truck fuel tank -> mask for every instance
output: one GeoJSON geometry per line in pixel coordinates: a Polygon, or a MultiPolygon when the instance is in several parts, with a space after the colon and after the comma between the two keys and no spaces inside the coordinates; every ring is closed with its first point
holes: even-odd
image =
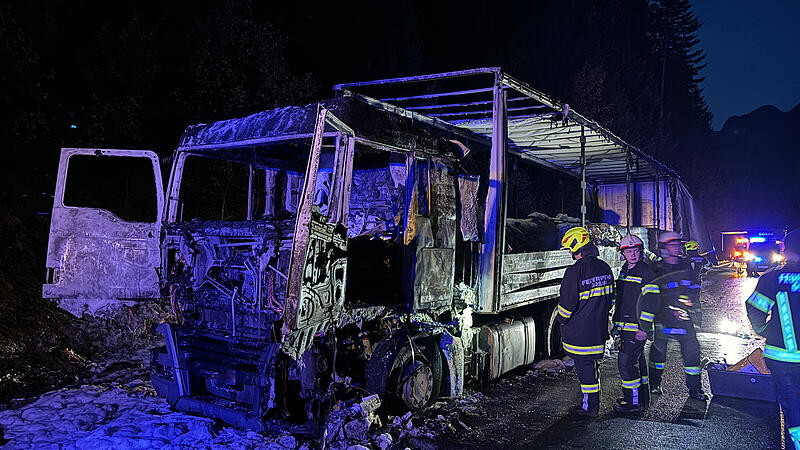
{"type": "Polygon", "coordinates": [[[478,345],[483,354],[483,362],[485,381],[490,381],[519,366],[532,363],[535,357],[536,329],[534,318],[527,317],[515,320],[510,323],[502,323],[482,326],[478,338],[478,345]]]}

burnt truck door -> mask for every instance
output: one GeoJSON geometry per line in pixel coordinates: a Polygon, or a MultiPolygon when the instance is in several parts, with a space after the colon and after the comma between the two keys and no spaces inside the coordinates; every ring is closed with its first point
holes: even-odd
{"type": "Polygon", "coordinates": [[[440,308],[449,306],[453,298],[453,291],[455,264],[456,219],[457,210],[456,201],[456,179],[454,169],[442,161],[411,155],[408,161],[410,179],[407,185],[410,186],[404,240],[406,251],[407,268],[404,274],[407,293],[411,297],[409,302],[414,311],[440,308]]]}
{"type": "Polygon", "coordinates": [[[289,276],[282,328],[284,351],[296,358],[312,345],[315,334],[326,329],[337,320],[344,305],[345,293],[347,237],[347,223],[352,175],[352,164],[355,142],[355,133],[350,128],[321,105],[318,108],[312,143],[297,214],[289,271],[289,276]],[[334,129],[332,133],[326,133],[326,127],[334,129]]]}
{"type": "Polygon", "coordinates": [[[152,299],[160,297],[159,278],[161,221],[164,204],[162,178],[158,157],[153,151],[73,148],[63,148],[61,152],[52,212],[46,263],[46,283],[42,288],[42,297],[58,300],[61,307],[79,316],[85,312],[93,314],[109,309],[111,313],[118,304],[129,304],[136,299],[152,299]]]}

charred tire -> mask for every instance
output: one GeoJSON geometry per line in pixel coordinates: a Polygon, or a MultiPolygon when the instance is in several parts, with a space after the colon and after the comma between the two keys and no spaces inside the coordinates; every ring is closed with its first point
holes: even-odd
{"type": "Polygon", "coordinates": [[[561,340],[560,323],[556,320],[558,312],[557,305],[550,309],[546,310],[542,317],[544,317],[542,321],[545,325],[544,330],[544,357],[549,358],[554,358],[561,357],[565,354],[561,340]]]}
{"type": "Polygon", "coordinates": [[[442,360],[437,338],[423,333],[416,334],[410,339],[414,346],[409,341],[409,335],[405,330],[401,330],[388,339],[381,341],[377,346],[367,366],[366,387],[368,391],[381,396],[388,410],[417,410],[433,404],[440,396],[442,378],[442,360]]]}

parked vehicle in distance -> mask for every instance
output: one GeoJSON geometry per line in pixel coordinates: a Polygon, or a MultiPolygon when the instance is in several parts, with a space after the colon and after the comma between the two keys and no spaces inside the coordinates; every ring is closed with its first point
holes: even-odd
{"type": "Polygon", "coordinates": [[[748,248],[744,253],[746,271],[748,276],[757,276],[762,272],[780,264],[784,261],[782,241],[777,239],[773,236],[754,236],[749,238],[748,248]]]}

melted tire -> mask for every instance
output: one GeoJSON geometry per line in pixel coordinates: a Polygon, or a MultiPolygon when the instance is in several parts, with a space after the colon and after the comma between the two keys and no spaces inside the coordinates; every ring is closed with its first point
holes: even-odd
{"type": "MultiPolygon", "coordinates": [[[[401,396],[402,383],[404,374],[408,374],[412,361],[412,352],[409,345],[408,334],[405,330],[401,330],[388,339],[383,340],[377,345],[367,366],[366,381],[366,389],[371,393],[378,394],[381,398],[386,409],[393,412],[411,409],[417,409],[405,403],[401,396]]],[[[440,395],[442,376],[442,358],[438,345],[438,341],[435,337],[420,333],[413,337],[414,348],[413,359],[418,364],[423,364],[430,368],[431,376],[431,394],[428,400],[422,407],[426,407],[436,402],[440,395]]]]}
{"type": "Polygon", "coordinates": [[[546,310],[543,315],[544,331],[544,358],[562,358],[565,354],[561,341],[560,324],[556,319],[558,312],[557,305],[550,309],[546,310]]]}

